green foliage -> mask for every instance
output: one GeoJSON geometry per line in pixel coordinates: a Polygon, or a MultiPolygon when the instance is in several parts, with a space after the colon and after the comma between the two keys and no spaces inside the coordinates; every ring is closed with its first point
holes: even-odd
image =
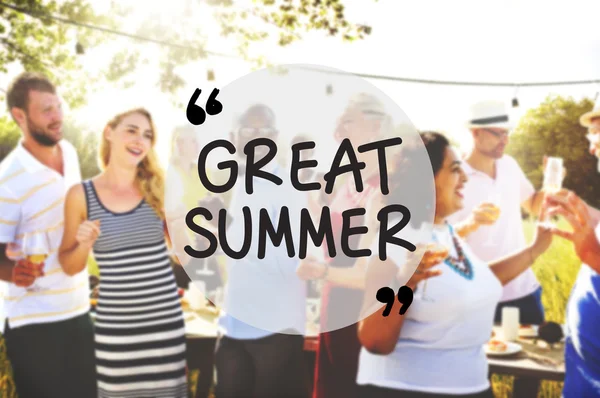
{"type": "Polygon", "coordinates": [[[586,129],[579,124],[580,116],[593,108],[593,102],[587,99],[577,102],[571,98],[564,98],[560,96],[550,96],[538,107],[528,111],[526,115],[521,119],[510,141],[507,152],[515,157],[528,177],[536,187],[541,187],[543,180],[543,155],[562,157],[567,171],[564,187],[574,191],[590,204],[596,207],[600,206],[600,177],[596,170],[597,159],[588,153],[589,143],[585,137],[586,129]]]}
{"type": "Polygon", "coordinates": [[[343,41],[352,41],[364,38],[372,29],[367,26],[354,24],[346,20],[341,0],[302,0],[297,3],[290,0],[255,0],[246,8],[236,5],[230,0],[186,0],[170,5],[168,14],[145,13],[143,18],[133,19],[132,14],[139,18],[140,12],[136,7],[127,7],[112,1],[109,16],[95,13],[89,0],[12,0],[4,3],[22,8],[23,13],[0,5],[0,72],[6,72],[9,64],[18,63],[26,69],[44,72],[60,85],[69,104],[73,107],[84,105],[87,92],[106,81],[120,84],[125,88],[131,86],[136,79],[136,72],[141,65],[155,63],[160,69],[156,84],[163,92],[174,93],[184,85],[179,68],[194,61],[205,59],[209,55],[205,49],[210,46],[202,26],[192,16],[212,11],[219,24],[222,36],[233,39],[239,55],[252,62],[255,67],[268,65],[263,56],[250,57],[249,52],[250,44],[275,38],[278,45],[285,46],[299,39],[308,31],[321,31],[330,36],[340,37],[343,41]],[[112,53],[104,72],[93,76],[82,69],[76,55],[103,42],[110,44],[112,53]],[[88,29],[52,19],[47,16],[67,19],[80,24],[88,24],[174,44],[170,46],[127,39],[109,33],[88,29]],[[160,56],[156,55],[155,49],[160,49],[160,56]]]}
{"type": "Polygon", "coordinates": [[[15,384],[14,384],[12,368],[10,363],[7,357],[6,346],[4,338],[0,333],[0,397],[11,398],[15,398],[17,397],[15,384]]]}
{"type": "Polygon", "coordinates": [[[0,72],[6,73],[10,64],[20,64],[25,70],[43,72],[54,81],[59,82],[63,94],[70,106],[75,107],[84,103],[90,81],[89,77],[83,78],[81,73],[73,73],[80,69],[77,61],[74,40],[90,45],[96,45],[106,36],[86,29],[77,29],[73,26],[43,17],[50,15],[56,15],[82,23],[111,24],[111,19],[94,13],[91,6],[87,0],[52,1],[34,0],[13,0],[6,3],[26,10],[39,19],[0,5],[0,72]]]}
{"type": "MultiPolygon", "coordinates": [[[[67,122],[63,126],[64,136],[76,149],[79,155],[81,174],[84,179],[97,175],[99,171],[97,160],[98,146],[98,140],[95,134],[81,134],[81,128],[74,124],[67,122]]],[[[17,125],[9,117],[2,117],[0,120],[0,161],[2,161],[15,147],[21,138],[21,132],[17,125]]]]}

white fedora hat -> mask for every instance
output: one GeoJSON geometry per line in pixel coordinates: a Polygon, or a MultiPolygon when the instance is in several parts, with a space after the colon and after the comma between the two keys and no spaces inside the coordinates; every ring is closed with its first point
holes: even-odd
{"type": "Polygon", "coordinates": [[[591,124],[593,118],[600,118],[600,96],[596,101],[593,110],[584,114],[580,117],[580,124],[585,127],[589,127],[591,124]]]}
{"type": "Polygon", "coordinates": [[[501,128],[510,129],[514,126],[511,124],[507,106],[504,102],[495,100],[484,100],[476,103],[469,108],[469,118],[467,122],[467,128],[501,128]]]}

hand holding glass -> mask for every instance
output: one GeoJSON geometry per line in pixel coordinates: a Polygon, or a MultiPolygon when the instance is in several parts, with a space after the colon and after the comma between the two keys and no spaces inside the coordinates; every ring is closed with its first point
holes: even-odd
{"type": "MultiPolygon", "coordinates": [[[[27,233],[23,236],[22,245],[22,250],[25,257],[30,263],[40,266],[48,258],[50,251],[50,245],[48,233],[39,232],[37,233],[27,233]]],[[[33,285],[27,288],[27,290],[33,291],[37,290],[35,282],[33,285]]]]}
{"type": "MultiPolygon", "coordinates": [[[[494,211],[495,219],[499,218],[500,212],[500,203],[501,199],[499,193],[494,190],[492,190],[488,193],[487,204],[491,205],[494,211]]],[[[483,245],[487,247],[492,247],[496,245],[496,242],[493,235],[491,234],[491,230],[488,230],[488,237],[483,245]]]]}
{"type": "MultiPolygon", "coordinates": [[[[438,264],[444,261],[448,257],[449,253],[448,248],[441,244],[437,243],[434,243],[427,245],[426,250],[421,261],[424,261],[430,264],[438,264]]],[[[429,277],[422,281],[423,284],[420,296],[423,301],[433,302],[434,300],[425,294],[429,277]]]]}
{"type": "MultiPolygon", "coordinates": [[[[592,146],[592,148],[600,148],[600,132],[598,132],[594,134],[590,133],[586,135],[586,137],[589,141],[592,146]]],[[[597,163],[597,170],[599,174],[600,172],[600,158],[599,156],[597,163]]]]}

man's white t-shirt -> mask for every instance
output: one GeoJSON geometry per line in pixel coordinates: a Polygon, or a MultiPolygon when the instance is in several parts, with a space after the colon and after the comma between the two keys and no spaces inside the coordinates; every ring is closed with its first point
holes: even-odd
{"type": "Polygon", "coordinates": [[[59,144],[63,154],[64,176],[41,163],[19,143],[15,149],[0,163],[0,242],[7,244],[7,257],[14,261],[24,258],[23,242],[25,235],[46,235],[49,241],[49,255],[45,261],[44,276],[37,279],[32,287],[26,289],[9,283],[4,300],[5,315],[11,329],[27,325],[54,322],[73,318],[89,311],[89,277],[87,268],[72,277],[64,273],[58,259],[58,249],[62,240],[64,221],[64,199],[69,188],[81,182],[78,156],[74,146],[62,139],[59,144]]]}
{"type": "MultiPolygon", "coordinates": [[[[437,394],[468,394],[481,392],[489,387],[487,358],[483,346],[490,338],[493,326],[494,313],[502,292],[502,285],[486,263],[478,259],[465,242],[458,238],[459,244],[473,266],[473,279],[468,280],[444,262],[433,267],[442,271],[441,275],[431,278],[427,281],[426,300],[422,300],[423,283],[418,284],[412,304],[405,314],[405,318],[395,350],[388,355],[371,354],[363,347],[360,353],[357,381],[359,385],[374,385],[382,388],[415,391],[437,394]]],[[[434,241],[450,249],[450,256],[458,257],[448,225],[435,225],[433,231],[434,241]]],[[[400,246],[388,245],[388,257],[401,269],[406,266],[406,250],[400,246]]],[[[398,316],[397,310],[392,310],[389,316],[398,316]]],[[[373,257],[378,255],[377,248],[373,246],[373,257]]]]}
{"type": "MultiPolygon", "coordinates": [[[[472,167],[464,160],[462,166],[468,178],[463,190],[464,200],[464,205],[463,209],[451,215],[448,220],[452,225],[463,221],[469,217],[474,209],[482,203],[489,202],[490,198],[494,198],[500,208],[500,215],[496,222],[489,226],[482,226],[477,230],[466,237],[466,241],[477,257],[488,263],[519,251],[526,247],[526,241],[522,226],[521,205],[535,193],[535,189],[514,158],[506,155],[496,161],[496,180],[472,167]]],[[[505,286],[501,302],[522,298],[535,292],[540,286],[532,269],[528,269],[505,286]]]]}

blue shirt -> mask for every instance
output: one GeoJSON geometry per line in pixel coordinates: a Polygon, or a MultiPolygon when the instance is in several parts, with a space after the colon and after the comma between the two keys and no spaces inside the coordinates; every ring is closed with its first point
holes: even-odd
{"type": "Polygon", "coordinates": [[[218,321],[223,334],[231,338],[240,339],[255,339],[265,337],[287,329],[295,329],[298,334],[304,334],[306,319],[306,283],[296,276],[296,269],[298,265],[299,229],[300,210],[307,207],[307,193],[296,191],[289,182],[289,173],[280,168],[267,165],[262,169],[278,176],[283,180],[283,184],[278,186],[271,182],[260,178],[254,178],[254,192],[249,195],[245,192],[244,182],[239,180],[235,187],[232,199],[228,211],[232,215],[233,220],[227,232],[228,243],[235,251],[241,248],[244,237],[244,220],[241,207],[248,206],[252,217],[252,241],[248,254],[240,260],[227,258],[227,284],[225,290],[224,314],[218,321]],[[282,206],[288,206],[295,254],[292,258],[288,257],[285,240],[277,248],[266,235],[266,256],[262,259],[258,259],[258,230],[259,212],[262,207],[267,210],[272,224],[277,227],[282,206]]]}
{"type": "MultiPolygon", "coordinates": [[[[600,396],[600,275],[587,265],[582,264],[567,307],[567,321],[568,331],[567,342],[565,350],[566,372],[563,394],[564,398],[579,397],[595,397],[600,396]]],[[[597,238],[600,234],[600,224],[596,230],[597,238]]]]}

